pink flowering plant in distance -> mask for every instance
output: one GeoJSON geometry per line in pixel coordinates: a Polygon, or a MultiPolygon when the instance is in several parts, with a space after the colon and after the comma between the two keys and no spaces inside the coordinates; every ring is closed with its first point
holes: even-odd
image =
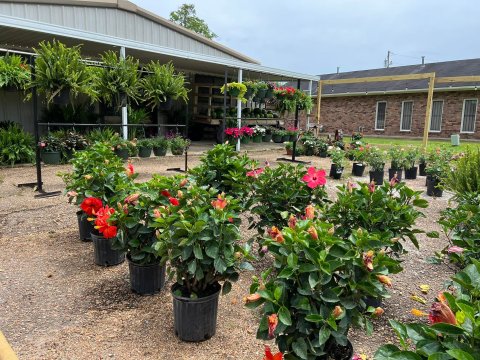
{"type": "Polygon", "coordinates": [[[251,186],[250,199],[250,210],[252,214],[258,215],[258,217],[249,219],[251,228],[257,228],[259,234],[263,235],[266,229],[272,226],[286,226],[290,214],[301,216],[306,205],[311,204],[322,206],[326,203],[327,197],[325,189],[326,179],[324,170],[318,169],[311,167],[307,170],[302,166],[298,166],[291,164],[281,164],[274,168],[267,166],[263,168],[252,169],[248,174],[251,186]]]}
{"type": "Polygon", "coordinates": [[[258,279],[254,276],[249,295],[244,298],[245,304],[251,308],[261,307],[262,317],[256,334],[259,339],[275,339],[276,343],[286,359],[296,359],[311,360],[329,354],[332,358],[349,351],[347,334],[351,326],[364,327],[369,334],[374,330],[370,319],[383,315],[383,308],[368,307],[364,300],[368,295],[377,298],[389,297],[388,289],[394,285],[387,274],[399,272],[400,267],[383,252],[383,246],[377,235],[371,234],[361,229],[356,230],[346,239],[335,234],[333,224],[318,220],[319,212],[312,206],[308,206],[300,216],[290,215],[288,225],[280,229],[275,226],[270,228],[264,243],[274,258],[271,267],[265,270],[258,279]]]}

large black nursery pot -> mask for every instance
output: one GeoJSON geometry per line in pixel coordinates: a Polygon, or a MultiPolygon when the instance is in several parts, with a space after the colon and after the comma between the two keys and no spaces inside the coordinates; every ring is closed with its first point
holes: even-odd
{"type": "Polygon", "coordinates": [[[100,235],[98,235],[92,232],[91,235],[94,247],[94,254],[95,264],[102,266],[111,266],[119,264],[125,261],[125,252],[120,250],[116,250],[112,249],[112,245],[113,239],[107,239],[100,235]]]}
{"type": "Polygon", "coordinates": [[[347,338],[347,344],[344,346],[337,344],[334,338],[330,338],[325,345],[325,352],[328,354],[321,356],[317,359],[326,360],[332,359],[337,360],[351,360],[353,356],[353,347],[350,341],[347,338]]]}
{"type": "Polygon", "coordinates": [[[365,167],[366,166],[362,163],[360,163],[354,162],[352,166],[352,174],[355,176],[362,177],[364,173],[365,167]]]}
{"type": "Polygon", "coordinates": [[[81,210],[80,210],[76,212],[79,229],[79,232],[80,240],[85,241],[91,241],[91,234],[94,230],[94,225],[90,222],[87,219],[87,217],[85,213],[81,210]]]}
{"type": "Polygon", "coordinates": [[[330,177],[337,180],[340,179],[343,173],[344,168],[343,167],[339,167],[335,164],[331,164],[330,175],[330,177]]]}
{"type": "Polygon", "coordinates": [[[45,152],[46,151],[42,152],[42,159],[45,164],[57,165],[60,164],[61,160],[61,152],[59,151],[53,151],[45,152]]]}
{"type": "Polygon", "coordinates": [[[167,100],[165,102],[159,103],[158,108],[160,110],[170,110],[172,108],[173,104],[173,99],[171,98],[167,98],[167,100]]]}
{"type": "Polygon", "coordinates": [[[327,158],[328,154],[327,151],[322,151],[320,152],[319,153],[319,157],[323,158],[327,158]]]}
{"type": "Polygon", "coordinates": [[[427,175],[425,169],[426,171],[426,163],[419,163],[419,175],[421,176],[425,176],[427,175]]]}
{"type": "Polygon", "coordinates": [[[140,146],[139,148],[138,146],[139,153],[139,157],[144,158],[148,158],[150,157],[152,152],[152,148],[148,147],[140,146]]]}
{"type": "Polygon", "coordinates": [[[131,290],[136,293],[142,295],[152,295],[161,291],[165,283],[165,265],[161,266],[159,261],[152,264],[142,265],[134,263],[128,255],[127,257],[129,268],[131,290]]]}
{"type": "Polygon", "coordinates": [[[417,178],[417,172],[418,168],[414,166],[414,167],[407,169],[405,169],[405,179],[414,180],[417,178]]]}
{"type": "Polygon", "coordinates": [[[181,288],[178,284],[174,284],[172,288],[175,334],[181,341],[196,342],[207,340],[214,336],[216,331],[216,327],[219,295],[221,287],[217,282],[213,287],[210,295],[203,297],[193,299],[186,297],[176,295],[175,291],[181,288]]]}
{"type": "Polygon", "coordinates": [[[154,155],[158,157],[161,156],[166,156],[167,150],[167,148],[155,147],[153,149],[154,155]]]}
{"type": "Polygon", "coordinates": [[[373,180],[374,184],[379,186],[383,185],[384,179],[384,171],[382,170],[377,170],[373,171],[369,171],[370,181],[371,183],[373,180]]]}
{"type": "Polygon", "coordinates": [[[388,180],[391,180],[395,175],[396,173],[397,177],[397,179],[400,183],[402,181],[403,175],[403,169],[394,169],[390,168],[388,171],[389,175],[388,180]]]}
{"type": "Polygon", "coordinates": [[[430,175],[427,175],[426,182],[427,180],[427,195],[429,196],[438,197],[442,197],[443,195],[443,190],[437,186],[440,184],[440,179],[437,178],[430,175]]]}
{"type": "Polygon", "coordinates": [[[262,141],[265,142],[271,142],[272,138],[272,134],[266,134],[262,137],[262,141]]]}
{"type": "Polygon", "coordinates": [[[283,141],[283,137],[282,135],[278,135],[274,134],[272,138],[275,144],[276,143],[282,143],[283,141]]]}
{"type": "Polygon", "coordinates": [[[114,151],[117,156],[124,160],[127,160],[129,156],[129,153],[128,148],[118,148],[114,151]]]}

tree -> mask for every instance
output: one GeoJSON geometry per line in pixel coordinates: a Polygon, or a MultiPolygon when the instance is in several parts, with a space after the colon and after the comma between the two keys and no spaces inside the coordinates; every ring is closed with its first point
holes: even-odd
{"type": "Polygon", "coordinates": [[[177,11],[170,12],[170,21],[171,21],[180,25],[199,34],[204,36],[209,39],[213,39],[219,37],[212,31],[211,31],[205,21],[201,19],[196,16],[196,10],[194,4],[182,4],[177,11]]]}

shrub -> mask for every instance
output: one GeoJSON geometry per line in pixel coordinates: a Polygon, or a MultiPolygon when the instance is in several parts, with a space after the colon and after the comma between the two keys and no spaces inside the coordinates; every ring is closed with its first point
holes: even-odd
{"type": "Polygon", "coordinates": [[[12,166],[17,163],[30,163],[34,161],[35,155],[33,144],[35,143],[32,135],[23,131],[17,124],[11,124],[5,128],[0,128],[0,164],[9,164],[12,166]]]}
{"type": "Polygon", "coordinates": [[[19,90],[24,90],[29,82],[31,77],[30,69],[25,60],[21,56],[8,54],[5,56],[0,57],[0,88],[5,87],[13,87],[19,90]]]}
{"type": "Polygon", "coordinates": [[[448,208],[442,212],[439,222],[450,243],[443,251],[449,258],[452,262],[457,263],[462,267],[468,265],[474,259],[480,260],[480,192],[472,193],[468,192],[457,196],[457,208],[448,208]]]}
{"type": "Polygon", "coordinates": [[[427,158],[426,173],[430,176],[437,179],[442,179],[442,183],[444,178],[448,174],[449,170],[449,164],[452,157],[451,151],[445,148],[438,148],[433,151],[429,152],[427,158]]]}
{"type": "Polygon", "coordinates": [[[140,139],[142,140],[138,140],[136,144],[137,147],[145,147],[151,149],[153,148],[153,143],[151,139],[140,139]]]}
{"type": "Polygon", "coordinates": [[[361,183],[355,186],[351,183],[338,187],[337,200],[328,207],[322,216],[329,222],[335,224],[335,233],[346,239],[358,228],[362,228],[373,234],[377,234],[386,241],[385,245],[395,253],[403,253],[404,251],[401,240],[410,239],[418,249],[416,234],[424,232],[414,227],[417,219],[424,215],[416,208],[424,208],[428,207],[428,202],[421,198],[422,191],[413,191],[403,183],[393,184],[385,183],[381,186],[377,187],[371,184],[361,183]]]}
{"type": "Polygon", "coordinates": [[[394,169],[399,170],[404,168],[408,166],[409,165],[406,159],[406,153],[404,149],[396,146],[392,146],[388,151],[389,156],[391,161],[391,169],[394,169]]]}
{"type": "Polygon", "coordinates": [[[325,175],[325,171],[316,169],[312,167],[307,171],[304,166],[289,164],[279,164],[279,166],[274,168],[267,166],[266,167],[250,171],[247,175],[251,178],[251,187],[252,191],[250,199],[251,209],[250,207],[251,214],[258,215],[258,219],[250,218],[250,228],[257,228],[258,232],[262,235],[267,227],[276,226],[286,226],[288,222],[288,214],[302,214],[307,204],[321,205],[323,206],[326,200],[326,192],[323,185],[326,183],[325,175]],[[317,182],[312,182],[304,181],[312,178],[314,176],[317,182]]]}
{"type": "Polygon", "coordinates": [[[345,163],[345,151],[342,150],[342,149],[335,147],[329,151],[330,159],[331,157],[332,164],[334,164],[338,167],[343,167],[345,163]]]}
{"type": "Polygon", "coordinates": [[[415,167],[415,162],[419,159],[420,151],[418,147],[410,146],[409,146],[405,152],[405,160],[404,169],[410,169],[415,167]]]}
{"type": "Polygon", "coordinates": [[[251,295],[244,298],[247,306],[255,308],[263,304],[262,315],[256,338],[269,339],[274,337],[280,351],[287,354],[287,359],[316,359],[325,354],[333,352],[334,347],[347,345],[347,334],[350,327],[354,325],[365,327],[370,334],[374,328],[368,318],[381,315],[384,309],[367,307],[364,300],[367,295],[378,298],[390,296],[385,287],[392,285],[386,274],[401,271],[398,262],[394,261],[381,251],[381,243],[375,235],[371,235],[362,230],[356,231],[346,240],[333,234],[331,224],[314,219],[314,214],[305,212],[306,220],[291,221],[289,226],[280,231],[275,226],[269,231],[270,237],[264,243],[275,258],[272,267],[262,273],[261,279],[255,278],[250,290],[251,295]]]}
{"type": "Polygon", "coordinates": [[[200,165],[190,170],[190,174],[195,178],[196,183],[200,186],[211,187],[217,190],[221,193],[226,193],[239,200],[243,201],[249,190],[249,185],[247,173],[250,169],[254,169],[257,164],[254,160],[249,159],[247,155],[242,155],[238,153],[229,144],[219,144],[205,154],[200,161],[200,165]]]}
{"type": "Polygon", "coordinates": [[[458,195],[469,192],[477,193],[480,192],[480,147],[474,148],[468,147],[463,155],[451,163],[453,166],[450,172],[449,170],[443,180],[445,188],[453,191],[458,195]]]}
{"type": "Polygon", "coordinates": [[[385,162],[385,153],[382,151],[377,147],[371,147],[367,149],[366,161],[367,163],[370,167],[371,171],[382,171],[384,170],[385,162]]]}
{"type": "Polygon", "coordinates": [[[164,137],[158,137],[151,140],[154,148],[168,149],[169,145],[169,140],[164,137]]]}

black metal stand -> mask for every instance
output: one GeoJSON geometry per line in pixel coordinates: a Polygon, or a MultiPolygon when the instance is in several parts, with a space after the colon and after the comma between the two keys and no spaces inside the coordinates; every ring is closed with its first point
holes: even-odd
{"type": "MultiPolygon", "coordinates": [[[[293,143],[293,147],[292,158],[290,159],[282,157],[281,158],[277,158],[277,161],[282,161],[295,163],[304,164],[308,164],[312,163],[310,161],[306,161],[296,160],[296,150],[298,138],[293,143]]],[[[299,111],[298,106],[297,104],[295,111],[295,120],[294,124],[295,128],[298,128],[299,120],[299,111]]],[[[297,89],[300,90],[301,84],[301,80],[297,78],[297,89]]]]}
{"type": "Polygon", "coordinates": [[[184,170],[178,167],[176,168],[167,168],[166,172],[167,171],[170,171],[174,172],[185,173],[188,171],[188,150],[185,150],[185,168],[184,170]]]}

